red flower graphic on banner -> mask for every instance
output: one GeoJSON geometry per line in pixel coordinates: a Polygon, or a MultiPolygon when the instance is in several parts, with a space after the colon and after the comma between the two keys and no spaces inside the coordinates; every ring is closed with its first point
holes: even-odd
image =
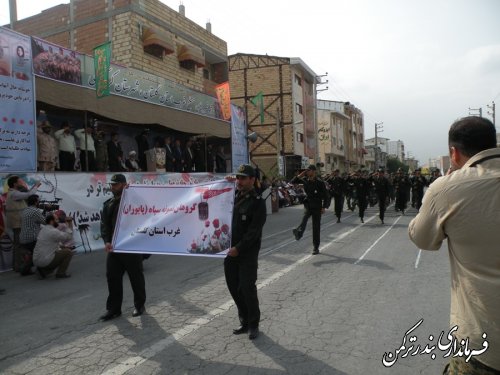
{"type": "Polygon", "coordinates": [[[216,227],[216,229],[219,228],[219,219],[214,219],[212,223],[215,229],[216,227]]]}

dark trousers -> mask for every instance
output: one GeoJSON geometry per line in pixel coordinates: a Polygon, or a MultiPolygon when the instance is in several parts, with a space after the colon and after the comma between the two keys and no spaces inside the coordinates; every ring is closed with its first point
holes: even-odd
{"type": "Polygon", "coordinates": [[[74,171],[75,160],[75,156],[73,152],[60,151],[59,154],[59,158],[60,170],[63,171],[74,171]]]}
{"type": "Polygon", "coordinates": [[[422,205],[422,201],[423,197],[424,194],[423,189],[419,190],[416,191],[415,203],[415,207],[418,211],[422,205]]]}
{"type": "Polygon", "coordinates": [[[145,281],[143,270],[143,254],[108,253],[106,265],[106,274],[109,293],[106,304],[107,311],[120,312],[123,298],[123,276],[126,271],[128,275],[134,295],[134,307],[139,308],[144,306],[146,300],[145,281]]]}
{"type": "MultiPolygon", "coordinates": [[[[96,171],[96,167],[95,156],[94,152],[90,151],[87,152],[88,156],[88,171],[96,171]]],[[[87,171],[86,156],[86,151],[82,150],[80,152],[80,161],[81,169],[82,173],[87,171]]]]}
{"type": "Polygon", "coordinates": [[[334,205],[335,213],[336,217],[340,219],[341,218],[341,214],[343,210],[344,202],[344,197],[342,194],[338,195],[333,194],[334,200],[334,205]]]}
{"type": "Polygon", "coordinates": [[[313,244],[315,249],[319,249],[320,241],[320,237],[321,215],[321,208],[315,209],[311,209],[305,208],[305,209],[301,224],[297,228],[300,236],[302,236],[306,228],[309,217],[313,216],[312,217],[313,244]]]}
{"type": "Polygon", "coordinates": [[[402,211],[406,210],[407,206],[407,202],[408,200],[405,191],[397,191],[396,194],[396,201],[395,206],[396,210],[402,211]]]}
{"type": "Polygon", "coordinates": [[[362,220],[364,217],[364,213],[368,205],[368,201],[367,201],[366,197],[363,197],[358,199],[359,212],[359,216],[362,220]]]}
{"type": "Polygon", "coordinates": [[[50,264],[44,267],[38,267],[44,274],[49,274],[53,272],[57,267],[56,275],[65,275],[68,268],[71,260],[74,253],[68,248],[64,248],[55,252],[54,257],[50,264]]]}
{"type": "Polygon", "coordinates": [[[224,262],[224,269],[225,277],[228,289],[238,309],[238,314],[241,325],[252,328],[258,328],[260,320],[260,312],[256,286],[257,274],[257,261],[248,261],[227,256],[224,262]]]}
{"type": "Polygon", "coordinates": [[[378,197],[379,207],[379,217],[383,222],[386,209],[386,206],[387,196],[383,195],[379,195],[378,197]]]}
{"type": "Polygon", "coordinates": [[[20,248],[22,261],[21,266],[21,275],[29,275],[32,267],[33,265],[33,252],[36,245],[36,241],[32,242],[23,244],[20,244],[20,248]]]}

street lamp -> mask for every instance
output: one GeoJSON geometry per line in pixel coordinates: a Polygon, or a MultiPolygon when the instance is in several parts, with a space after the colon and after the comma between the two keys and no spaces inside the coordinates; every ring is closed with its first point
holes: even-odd
{"type": "Polygon", "coordinates": [[[379,132],[383,132],[383,122],[379,122],[381,123],[375,123],[375,168],[377,171],[378,167],[378,134],[379,132]]]}

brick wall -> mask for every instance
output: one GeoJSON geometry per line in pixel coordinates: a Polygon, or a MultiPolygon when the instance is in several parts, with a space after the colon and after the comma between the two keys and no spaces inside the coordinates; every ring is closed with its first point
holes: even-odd
{"type": "MultiPolygon", "coordinates": [[[[211,85],[205,84],[202,68],[195,68],[194,72],[181,68],[175,52],[161,59],[145,53],[139,33],[139,24],[147,27],[151,27],[170,35],[175,43],[192,45],[211,50],[223,58],[227,58],[227,43],[169,7],[156,0],[74,0],[74,17],[75,23],[85,23],[74,29],[74,44],[76,51],[91,54],[94,47],[105,42],[109,39],[108,30],[108,19],[97,21],[93,20],[111,9],[116,10],[132,4],[138,7],[141,11],[145,12],[145,16],[130,12],[115,15],[112,19],[112,61],[169,79],[190,88],[204,92],[206,86],[212,93],[211,85]]],[[[15,27],[16,30],[27,35],[43,36],[47,40],[61,45],[70,49],[70,9],[69,4],[64,4],[46,10],[39,14],[18,22],[15,27]],[[66,26],[68,31],[59,31],[66,26]]],[[[223,76],[222,72],[218,72],[218,77],[223,76]]]]}
{"type": "Polygon", "coordinates": [[[44,11],[39,14],[19,21],[14,24],[14,29],[19,32],[27,35],[40,36],[41,34],[51,30],[66,26],[69,22],[69,4],[62,4],[44,11]]]}
{"type": "Polygon", "coordinates": [[[99,45],[106,42],[108,39],[108,20],[101,20],[75,29],[74,33],[74,37],[75,49],[80,52],[86,53],[92,55],[94,48],[99,45]]]}

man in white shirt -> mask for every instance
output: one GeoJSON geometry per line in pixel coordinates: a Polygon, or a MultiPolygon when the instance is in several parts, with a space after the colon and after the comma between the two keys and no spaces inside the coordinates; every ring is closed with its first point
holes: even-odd
{"type": "Polygon", "coordinates": [[[438,250],[444,241],[447,241],[451,270],[451,305],[450,320],[451,326],[457,327],[449,366],[442,374],[493,375],[500,374],[500,230],[500,150],[496,145],[496,132],[494,124],[488,119],[470,116],[456,121],[449,130],[450,169],[446,176],[441,177],[432,183],[426,192],[419,213],[409,224],[409,238],[422,250],[438,250]]]}
{"type": "Polygon", "coordinates": [[[64,232],[57,229],[58,223],[56,216],[50,213],[46,218],[46,223],[40,231],[34,251],[33,262],[36,267],[40,278],[43,279],[57,268],[56,274],[56,278],[67,278],[71,276],[66,272],[74,252],[66,248],[60,248],[60,243],[71,240],[73,236],[73,231],[72,218],[69,217],[67,221],[68,227],[64,232]]]}
{"type": "Polygon", "coordinates": [[[96,171],[95,152],[95,147],[94,140],[92,136],[92,128],[90,127],[80,129],[76,130],[74,134],[78,138],[79,142],[80,154],[80,163],[82,172],[89,171],[96,171]],[[88,158],[88,170],[87,165],[86,158],[88,158]]]}
{"type": "Polygon", "coordinates": [[[37,182],[31,189],[27,190],[24,181],[18,176],[15,175],[8,178],[7,182],[9,190],[8,190],[5,204],[6,228],[12,230],[13,234],[13,255],[12,264],[13,268],[16,272],[20,272],[21,258],[21,249],[19,248],[21,227],[21,217],[23,210],[27,207],[26,200],[29,196],[35,194],[41,183],[37,182]]]}
{"type": "Polygon", "coordinates": [[[76,146],[75,138],[71,133],[70,129],[70,125],[67,121],[62,123],[62,129],[56,131],[54,135],[58,141],[59,151],[59,155],[60,171],[74,171],[75,160],[76,146]]]}

